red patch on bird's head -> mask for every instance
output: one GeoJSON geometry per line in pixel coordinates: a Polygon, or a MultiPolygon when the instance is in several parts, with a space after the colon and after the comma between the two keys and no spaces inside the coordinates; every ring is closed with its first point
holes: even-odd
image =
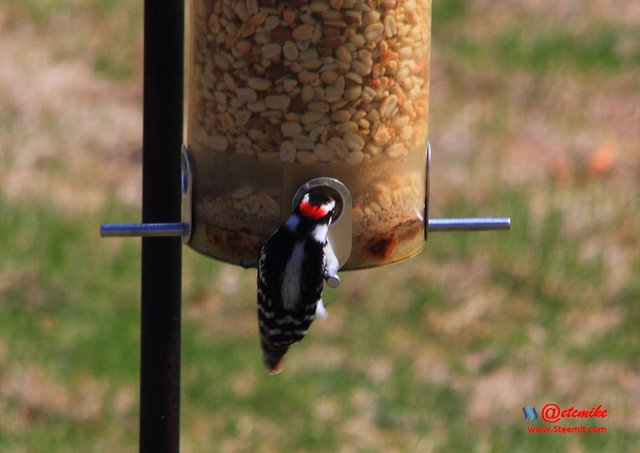
{"type": "Polygon", "coordinates": [[[311,204],[307,200],[303,200],[299,205],[299,211],[304,217],[309,218],[314,220],[318,220],[326,216],[329,212],[323,205],[319,206],[311,204]]]}
{"type": "Polygon", "coordinates": [[[303,217],[315,221],[319,221],[331,214],[335,207],[335,203],[333,199],[324,195],[318,194],[306,194],[300,201],[297,209],[299,214],[303,217]]]}

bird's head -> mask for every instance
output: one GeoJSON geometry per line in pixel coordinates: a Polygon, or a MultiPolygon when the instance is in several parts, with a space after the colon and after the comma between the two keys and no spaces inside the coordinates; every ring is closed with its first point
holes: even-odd
{"type": "Polygon", "coordinates": [[[332,217],[335,213],[336,203],[332,198],[324,194],[318,193],[306,193],[299,202],[296,208],[296,213],[303,219],[319,223],[330,223],[332,217]]]}

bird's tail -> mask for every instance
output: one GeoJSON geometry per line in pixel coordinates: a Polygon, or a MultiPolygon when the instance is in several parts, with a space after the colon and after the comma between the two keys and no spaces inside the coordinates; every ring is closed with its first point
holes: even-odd
{"type": "Polygon", "coordinates": [[[290,344],[274,344],[264,340],[261,341],[261,346],[263,358],[265,364],[271,374],[279,374],[283,369],[283,358],[289,348],[290,344]]]}

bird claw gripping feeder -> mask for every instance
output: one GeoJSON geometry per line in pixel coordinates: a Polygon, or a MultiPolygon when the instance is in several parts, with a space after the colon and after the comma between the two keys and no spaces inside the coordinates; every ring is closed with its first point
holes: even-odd
{"type": "MultiPolygon", "coordinates": [[[[189,23],[189,70],[186,144],[182,145],[181,170],[177,167],[182,130],[182,69],[183,2],[167,1],[145,2],[145,80],[143,148],[143,224],[111,224],[100,227],[102,236],[143,236],[143,358],[144,365],[145,285],[157,285],[163,274],[145,275],[145,259],[180,260],[174,242],[169,256],[151,249],[167,245],[165,237],[182,238],[182,242],[206,256],[245,267],[256,267],[264,241],[283,223],[302,196],[310,192],[324,193],[336,201],[336,211],[328,236],[341,269],[361,269],[402,261],[420,253],[430,232],[451,231],[509,230],[509,218],[430,219],[429,198],[431,150],[428,140],[428,110],[431,16],[431,0],[191,0],[189,23]],[[177,192],[178,172],[181,176],[181,217],[177,192]]],[[[324,276],[330,287],[340,283],[335,271],[324,276]]],[[[162,396],[162,387],[147,399],[162,396]]],[[[159,288],[153,295],[158,298],[166,297],[159,288]]],[[[172,272],[181,273],[179,264],[172,272]]]]}

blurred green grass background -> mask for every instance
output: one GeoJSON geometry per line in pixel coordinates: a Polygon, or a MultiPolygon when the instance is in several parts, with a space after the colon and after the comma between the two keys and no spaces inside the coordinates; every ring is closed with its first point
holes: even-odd
{"type": "MultiPolygon", "coordinates": [[[[308,338],[289,353],[286,372],[276,378],[267,375],[260,362],[254,312],[254,272],[218,263],[184,249],[182,451],[633,451],[640,448],[640,148],[640,6],[633,0],[612,3],[596,0],[503,2],[434,0],[430,131],[434,149],[431,206],[432,217],[509,215],[514,223],[510,233],[432,234],[420,257],[391,267],[346,273],[338,291],[326,291],[330,319],[315,324],[308,338]],[[605,420],[584,420],[585,426],[607,426],[607,434],[529,434],[526,427],[544,424],[524,420],[522,408],[550,403],[587,409],[600,405],[610,411],[605,420]]],[[[98,224],[139,219],[140,182],[142,1],[6,0],[0,6],[0,334],[0,451],[132,451],[137,448],[139,299],[139,242],[134,239],[98,239],[98,224]]]]}

